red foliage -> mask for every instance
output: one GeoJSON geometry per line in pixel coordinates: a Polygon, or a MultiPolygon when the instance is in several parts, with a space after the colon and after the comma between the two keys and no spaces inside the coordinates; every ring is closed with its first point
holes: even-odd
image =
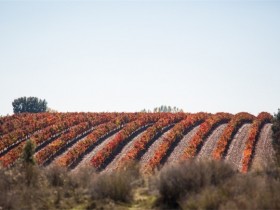
{"type": "Polygon", "coordinates": [[[69,131],[63,134],[57,139],[56,139],[46,146],[41,150],[35,154],[35,159],[39,165],[42,164],[48,159],[61,149],[61,148],[65,146],[74,139],[81,135],[82,135],[91,128],[91,127],[96,126],[102,123],[108,122],[109,119],[106,117],[95,117],[97,118],[93,118],[86,122],[83,122],[77,125],[70,128],[69,131]]]}
{"type": "Polygon", "coordinates": [[[236,114],[228,124],[217,143],[217,146],[213,152],[212,155],[214,159],[221,159],[224,152],[229,143],[232,139],[233,138],[233,134],[237,132],[237,130],[241,127],[244,122],[252,122],[255,118],[254,116],[248,113],[242,112],[237,114],[236,114]]]}
{"type": "Polygon", "coordinates": [[[247,172],[248,170],[250,161],[252,157],[253,148],[257,139],[258,136],[261,131],[262,128],[265,123],[269,123],[272,121],[272,117],[271,114],[265,112],[261,112],[253,122],[250,129],[248,138],[245,145],[245,149],[243,153],[242,166],[242,172],[247,172]]]}
{"type": "Polygon", "coordinates": [[[158,113],[153,114],[147,113],[50,113],[28,114],[18,114],[4,117],[0,117],[0,161],[4,167],[12,165],[22,154],[26,139],[29,139],[36,144],[37,149],[43,147],[35,156],[39,164],[42,164],[75,139],[96,126],[93,131],[84,138],[75,143],[70,149],[59,157],[56,161],[60,166],[68,166],[82,156],[90,146],[94,144],[101,138],[116,129],[123,127],[123,129],[98,152],[95,154],[91,161],[92,165],[98,169],[120,145],[135,132],[142,127],[152,123],[155,123],[150,127],[134,142],[132,147],[120,161],[118,167],[122,167],[127,163],[137,157],[140,152],[146,149],[148,143],[167,126],[173,123],[177,123],[164,138],[163,142],[159,146],[153,156],[144,167],[144,170],[149,171],[153,170],[160,162],[172,144],[183,136],[188,129],[203,121],[198,131],[192,138],[181,159],[184,160],[195,156],[197,149],[203,142],[212,130],[214,126],[222,122],[229,121],[212,154],[214,159],[221,159],[226,148],[236,132],[244,122],[249,122],[253,121],[243,153],[242,164],[242,171],[247,172],[252,156],[253,148],[256,144],[257,138],[262,128],[265,123],[271,122],[272,116],[268,113],[263,112],[256,117],[247,113],[239,113],[234,116],[226,113],[218,113],[214,115],[203,113],[192,114],[176,113],[178,114],[158,113]]]}
{"type": "MultiPolygon", "coordinates": [[[[65,114],[61,114],[61,115],[56,122],[56,123],[41,130],[37,132],[33,135],[31,135],[30,139],[34,144],[35,142],[36,147],[40,146],[42,143],[46,142],[62,133],[69,131],[69,128],[83,122],[89,122],[95,120],[93,119],[103,118],[103,120],[107,120],[114,119],[116,115],[114,114],[106,114],[84,113],[67,113],[65,114]]],[[[6,167],[12,164],[21,156],[25,143],[26,142],[21,142],[19,145],[12,149],[6,154],[0,158],[0,162],[1,161],[3,166],[6,167]]]]}
{"type": "Polygon", "coordinates": [[[38,118],[41,120],[37,120],[36,116],[35,118],[31,117],[36,114],[31,114],[26,117],[28,118],[25,118],[26,122],[22,123],[25,126],[20,126],[11,132],[1,136],[0,141],[0,152],[2,152],[15,144],[25,140],[29,137],[35,132],[53,124],[58,120],[61,115],[61,114],[56,113],[58,114],[51,114],[44,116],[46,117],[38,118]]]}
{"type": "Polygon", "coordinates": [[[186,117],[186,119],[175,125],[175,126],[168,134],[164,139],[163,143],[161,144],[160,144],[152,158],[148,161],[148,164],[144,166],[144,171],[147,173],[151,172],[160,162],[165,155],[168,149],[171,145],[173,143],[179,138],[180,139],[182,138],[186,130],[194,126],[198,123],[205,120],[209,115],[210,114],[204,113],[198,113],[196,114],[191,114],[186,117]]]}
{"type": "Polygon", "coordinates": [[[214,126],[221,123],[222,122],[227,122],[231,120],[232,116],[231,114],[225,113],[218,113],[216,114],[211,116],[200,126],[198,131],[197,132],[192,138],[189,143],[189,144],[184,151],[182,156],[181,159],[182,160],[186,160],[186,159],[194,157],[196,154],[197,149],[200,144],[202,144],[205,139],[209,134],[212,130],[214,126]]]}
{"type": "Polygon", "coordinates": [[[150,141],[159,133],[161,133],[164,128],[171,124],[176,123],[186,117],[186,115],[184,114],[171,114],[166,117],[162,118],[151,127],[146,130],[141,137],[134,142],[132,147],[131,149],[127,151],[126,155],[121,159],[119,163],[118,168],[120,168],[127,164],[130,161],[134,160],[140,152],[144,150],[149,141],[150,141]]]}
{"type": "Polygon", "coordinates": [[[93,156],[91,160],[91,164],[96,168],[100,168],[100,167],[109,156],[117,147],[120,143],[124,141],[131,135],[139,129],[144,126],[150,123],[153,123],[160,119],[161,116],[166,114],[142,114],[137,120],[127,124],[114,138],[110,141],[99,151],[93,156]]]}
{"type": "Polygon", "coordinates": [[[15,130],[21,128],[23,128],[28,125],[32,122],[34,123],[35,122],[50,116],[50,114],[48,113],[39,113],[35,114],[21,113],[22,114],[17,114],[10,116],[2,117],[0,120],[0,136],[4,135],[5,134],[10,133],[15,130]]]}
{"type": "Polygon", "coordinates": [[[123,123],[126,123],[132,121],[130,120],[135,120],[135,116],[131,116],[124,114],[119,117],[119,118],[112,120],[112,121],[105,124],[100,125],[85,138],[76,143],[76,144],[64,154],[56,160],[56,163],[61,166],[68,166],[73,162],[78,159],[81,155],[85,153],[88,147],[92,146],[95,143],[101,138],[106,135],[110,132],[122,126],[123,123]]]}

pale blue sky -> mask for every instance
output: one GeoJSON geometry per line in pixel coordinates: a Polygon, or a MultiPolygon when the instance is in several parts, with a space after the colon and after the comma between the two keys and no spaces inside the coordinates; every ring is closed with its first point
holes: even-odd
{"type": "Polygon", "coordinates": [[[36,96],[47,100],[49,106],[59,111],[138,111],[144,108],[151,109],[162,104],[176,106],[188,112],[206,111],[211,112],[225,111],[233,113],[245,111],[255,114],[261,111],[276,112],[280,105],[280,1],[274,1],[170,1],[134,1],[74,1],[70,2],[60,1],[0,1],[0,115],[12,114],[12,100],[22,96],[36,96]]]}

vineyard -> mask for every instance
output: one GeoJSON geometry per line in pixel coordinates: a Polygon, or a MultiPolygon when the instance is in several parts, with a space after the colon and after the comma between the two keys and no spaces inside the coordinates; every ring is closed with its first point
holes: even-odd
{"type": "Polygon", "coordinates": [[[46,167],[53,165],[59,165],[74,171],[84,166],[91,166],[100,171],[112,171],[124,167],[131,162],[139,161],[142,172],[149,173],[161,165],[175,163],[189,159],[213,159],[224,160],[240,171],[247,172],[250,168],[265,164],[273,154],[271,135],[272,135],[271,125],[272,116],[268,113],[263,112],[256,116],[242,112],[234,115],[227,113],[219,113],[213,114],[200,112],[195,114],[187,113],[56,113],[18,114],[0,118],[0,161],[3,167],[11,167],[20,160],[25,144],[28,139],[35,144],[35,153],[34,157],[37,164],[46,167]]]}

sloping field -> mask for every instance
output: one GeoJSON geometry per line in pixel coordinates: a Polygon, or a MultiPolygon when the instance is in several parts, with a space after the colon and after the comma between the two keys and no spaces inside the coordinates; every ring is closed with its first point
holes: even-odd
{"type": "Polygon", "coordinates": [[[12,167],[20,158],[25,144],[28,138],[36,145],[35,161],[40,165],[45,166],[57,164],[75,171],[87,164],[101,171],[112,171],[125,166],[135,160],[139,161],[144,172],[150,172],[161,165],[184,161],[191,158],[200,160],[207,159],[223,159],[239,170],[245,172],[252,167],[256,167],[260,165],[267,165],[273,156],[271,122],[272,116],[264,111],[257,116],[242,112],[235,115],[224,113],[211,114],[207,113],[197,113],[193,114],[187,113],[56,113],[22,114],[14,115],[0,118],[0,162],[5,167],[12,167]]]}

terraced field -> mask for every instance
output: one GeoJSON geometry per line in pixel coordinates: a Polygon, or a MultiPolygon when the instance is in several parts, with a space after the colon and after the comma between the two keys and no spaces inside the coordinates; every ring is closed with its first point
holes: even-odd
{"type": "Polygon", "coordinates": [[[242,172],[246,172],[252,167],[267,164],[273,157],[271,124],[272,116],[268,113],[263,112],[256,116],[244,112],[233,115],[228,113],[218,113],[214,114],[206,113],[87,113],[56,113],[22,114],[0,117],[0,162],[5,167],[12,167],[20,158],[25,144],[28,138],[35,143],[36,147],[35,159],[38,164],[47,167],[55,164],[66,167],[74,171],[86,165],[90,165],[100,171],[112,171],[125,166],[130,162],[136,160],[140,162],[142,171],[151,172],[156,168],[165,164],[171,164],[193,158],[200,160],[209,159],[223,159],[242,172]]]}

